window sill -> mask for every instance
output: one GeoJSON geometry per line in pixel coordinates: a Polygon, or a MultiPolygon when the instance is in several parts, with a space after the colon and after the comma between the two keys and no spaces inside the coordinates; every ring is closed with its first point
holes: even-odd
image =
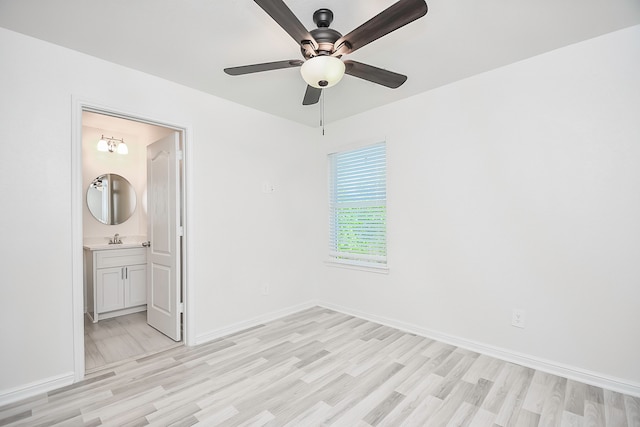
{"type": "Polygon", "coordinates": [[[333,259],[325,261],[325,265],[329,267],[337,268],[341,268],[382,274],[389,274],[389,270],[388,266],[380,266],[360,264],[344,261],[334,260],[333,259]]]}

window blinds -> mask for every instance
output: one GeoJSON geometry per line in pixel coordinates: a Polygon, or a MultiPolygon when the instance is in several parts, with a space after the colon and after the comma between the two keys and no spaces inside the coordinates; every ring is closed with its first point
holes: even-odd
{"type": "Polygon", "coordinates": [[[329,158],[329,252],[331,258],[356,264],[369,264],[382,265],[386,264],[386,146],[384,142],[359,149],[331,154],[329,158]]]}

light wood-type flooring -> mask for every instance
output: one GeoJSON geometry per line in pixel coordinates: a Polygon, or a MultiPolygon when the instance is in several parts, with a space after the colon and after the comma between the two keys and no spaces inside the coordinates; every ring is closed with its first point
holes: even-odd
{"type": "Polygon", "coordinates": [[[86,316],[84,325],[85,357],[85,371],[91,372],[102,367],[164,350],[181,345],[148,325],[146,321],[146,311],[107,319],[94,323],[86,316]]]}
{"type": "Polygon", "coordinates": [[[139,426],[143,425],[270,426],[554,426],[640,426],[640,399],[541,372],[326,309],[317,307],[195,347],[177,347],[92,373],[82,382],[0,408],[0,425],[86,425],[139,426]]]}

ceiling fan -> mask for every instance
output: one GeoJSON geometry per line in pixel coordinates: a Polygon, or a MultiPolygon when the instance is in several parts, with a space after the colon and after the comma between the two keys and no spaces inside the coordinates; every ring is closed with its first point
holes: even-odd
{"type": "Polygon", "coordinates": [[[328,9],[318,9],[312,17],[318,28],[308,31],[282,0],[253,0],[270,16],[299,44],[304,60],[286,60],[227,68],[223,69],[226,73],[233,76],[294,67],[301,67],[301,74],[308,85],[303,100],[303,106],[318,103],[323,88],[327,88],[337,84],[345,73],[378,84],[391,88],[398,88],[406,81],[407,76],[355,61],[339,59],[344,55],[348,54],[427,14],[427,5],[425,0],[400,0],[349,33],[344,35],[329,27],[333,19],[333,12],[328,9]]]}

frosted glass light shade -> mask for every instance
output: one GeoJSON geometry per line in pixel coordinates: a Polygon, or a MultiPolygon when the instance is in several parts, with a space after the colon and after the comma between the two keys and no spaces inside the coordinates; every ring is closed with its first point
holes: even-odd
{"type": "Polygon", "coordinates": [[[310,86],[321,89],[333,86],[341,80],[345,71],[345,64],[338,58],[330,56],[316,56],[303,63],[301,67],[301,73],[303,78],[310,86]]]}
{"type": "Polygon", "coordinates": [[[99,151],[106,152],[108,151],[108,142],[103,138],[101,138],[98,142],[97,146],[97,150],[99,151]]]}
{"type": "Polygon", "coordinates": [[[117,151],[118,154],[128,154],[128,149],[127,145],[123,142],[119,143],[121,144],[118,144],[117,151]]]}

